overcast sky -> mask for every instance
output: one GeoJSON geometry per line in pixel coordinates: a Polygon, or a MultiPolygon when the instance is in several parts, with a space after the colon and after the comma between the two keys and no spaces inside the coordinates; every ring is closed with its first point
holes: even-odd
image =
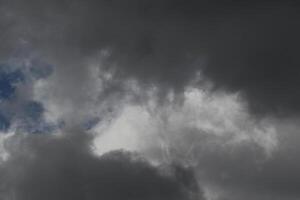
{"type": "Polygon", "coordinates": [[[300,200],[300,144],[300,37],[300,5],[295,1],[233,0],[67,0],[0,0],[0,200],[226,200],[300,200]]]}

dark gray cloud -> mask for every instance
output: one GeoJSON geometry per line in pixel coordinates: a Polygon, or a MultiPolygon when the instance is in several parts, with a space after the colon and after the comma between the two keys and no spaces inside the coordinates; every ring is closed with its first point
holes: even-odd
{"type": "MultiPolygon", "coordinates": [[[[299,159],[295,158],[294,152],[281,152],[277,154],[272,158],[267,160],[263,160],[259,152],[259,150],[250,145],[250,147],[243,147],[243,149],[229,154],[221,151],[213,152],[205,152],[203,156],[198,160],[201,160],[199,167],[203,174],[202,178],[209,182],[211,184],[216,186],[225,193],[220,197],[231,197],[233,199],[262,199],[266,200],[273,199],[298,199],[300,195],[298,190],[299,186],[299,177],[297,171],[299,167],[299,159]]],[[[223,193],[216,190],[221,194],[223,193]]]]}
{"type": "Polygon", "coordinates": [[[166,151],[162,151],[157,148],[149,149],[145,152],[156,158],[168,156],[170,160],[174,159],[186,163],[191,163],[196,170],[199,181],[209,199],[218,200],[238,200],[242,199],[247,200],[255,199],[260,200],[278,200],[282,199],[293,200],[299,199],[300,195],[299,190],[300,179],[298,172],[300,161],[297,155],[299,150],[297,144],[299,141],[299,133],[294,130],[293,136],[289,133],[289,140],[281,140],[278,149],[274,150],[272,155],[266,156],[260,145],[251,140],[239,142],[235,144],[230,144],[226,135],[222,136],[186,129],[183,136],[176,142],[170,140],[171,145],[166,151]]]}
{"type": "Polygon", "coordinates": [[[70,135],[56,138],[52,136],[47,136],[43,135],[37,136],[17,136],[8,142],[7,146],[11,154],[11,158],[1,165],[0,171],[1,179],[0,183],[1,187],[1,199],[31,200],[46,199],[44,200],[95,199],[106,199],[110,200],[125,199],[146,199],[144,200],[165,199],[183,200],[192,199],[204,199],[198,186],[197,181],[192,170],[178,165],[173,165],[156,167],[152,165],[135,153],[116,151],[105,154],[100,157],[93,155],[89,146],[90,139],[88,135],[75,132],[70,135]]]}
{"type": "MultiPolygon", "coordinates": [[[[134,91],[126,90],[126,81],[131,78],[137,80],[139,86],[156,86],[163,97],[170,90],[180,93],[197,79],[198,73],[213,84],[213,89],[240,93],[247,101],[252,113],[282,115],[299,113],[300,94],[298,90],[299,78],[298,60],[299,32],[299,5],[291,1],[241,1],[151,0],[89,0],[85,1],[69,0],[38,1],[2,0],[0,8],[0,43],[0,54],[1,62],[13,57],[24,59],[22,55],[31,50],[37,51],[42,60],[54,66],[53,74],[41,84],[37,92],[35,83],[18,90],[24,100],[32,100],[32,97],[40,98],[46,112],[51,111],[59,116],[53,119],[65,118],[69,128],[86,122],[87,129],[92,124],[105,119],[103,110],[93,112],[102,103],[110,113],[110,107],[119,107],[121,98],[134,91]],[[102,66],[99,72],[90,66],[91,62],[102,66]],[[95,122],[90,121],[90,114],[97,117],[95,122]],[[105,70],[111,72],[110,77],[106,77],[105,70]],[[101,53],[99,61],[95,59],[101,53]],[[110,81],[98,81],[106,78],[110,81]]],[[[90,199],[204,199],[201,189],[197,189],[197,182],[192,171],[178,166],[156,167],[130,153],[122,152],[112,152],[99,157],[94,156],[89,149],[91,139],[75,130],[73,135],[67,134],[60,137],[40,135],[36,136],[27,135],[18,143],[22,135],[15,136],[6,146],[11,154],[10,159],[0,165],[1,198],[6,199],[28,200],[43,199],[47,200],[90,199]]],[[[218,148],[214,149],[214,144],[219,138],[200,138],[199,145],[204,147],[196,150],[200,181],[205,185],[212,184],[220,195],[219,199],[295,199],[299,197],[299,177],[296,172],[299,167],[296,150],[283,150],[267,161],[261,158],[261,149],[252,143],[236,149],[218,148]]],[[[32,79],[46,78],[50,72],[42,72],[35,67],[32,71],[32,79]]],[[[189,135],[182,139],[188,147],[195,137],[189,135]]],[[[186,160],[176,155],[182,161],[186,160]]]]}
{"type": "MultiPolygon", "coordinates": [[[[286,133],[285,138],[280,138],[280,145],[271,156],[266,157],[260,146],[250,141],[241,143],[234,145],[226,145],[227,138],[213,135],[194,132],[187,132],[192,136],[188,137],[198,141],[197,146],[188,154],[192,154],[194,162],[196,162],[198,174],[201,184],[205,185],[215,197],[211,199],[221,200],[226,199],[237,200],[242,199],[247,200],[253,199],[264,200],[285,199],[292,200],[299,199],[300,195],[299,191],[300,181],[298,170],[300,166],[300,161],[297,155],[298,150],[297,145],[299,142],[299,134],[297,130],[290,131],[286,133]]],[[[168,151],[175,155],[176,159],[183,160],[188,156],[179,151],[177,145],[168,151]]],[[[187,149],[192,144],[196,143],[187,141],[185,145],[187,149]]]]}
{"type": "Polygon", "coordinates": [[[111,68],[117,68],[116,78],[127,77],[133,77],[147,84],[154,84],[162,88],[174,89],[179,92],[196,77],[197,72],[202,71],[206,78],[211,79],[217,88],[241,93],[248,100],[251,110],[257,113],[291,114],[299,112],[298,103],[300,97],[297,87],[299,78],[298,61],[299,31],[297,24],[299,19],[298,4],[292,1],[238,1],[198,1],[194,0],[184,1],[157,0],[107,1],[66,1],[46,1],[42,2],[34,0],[25,3],[17,0],[3,2],[3,27],[8,33],[6,41],[13,41],[12,45],[19,40],[25,40],[44,51],[58,62],[71,65],[77,64],[81,67],[73,67],[75,71],[82,71],[82,65],[79,60],[84,57],[94,55],[97,51],[105,49],[110,51],[105,64],[111,68]]]}

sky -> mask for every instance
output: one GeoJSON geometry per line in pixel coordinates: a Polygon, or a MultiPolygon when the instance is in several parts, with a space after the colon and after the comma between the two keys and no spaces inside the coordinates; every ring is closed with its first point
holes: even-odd
{"type": "Polygon", "coordinates": [[[300,159],[298,155],[300,138],[300,82],[299,35],[300,5],[295,1],[233,0],[61,0],[0,0],[0,200],[226,200],[300,200],[300,159]]]}

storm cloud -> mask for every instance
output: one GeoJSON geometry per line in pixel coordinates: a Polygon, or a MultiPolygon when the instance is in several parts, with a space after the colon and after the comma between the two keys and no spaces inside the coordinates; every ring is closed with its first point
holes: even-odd
{"type": "Polygon", "coordinates": [[[281,2],[257,1],[226,2],[220,1],[173,1],[167,0],[117,1],[50,1],[42,2],[33,0],[26,2],[15,1],[3,1],[2,5],[3,25],[9,24],[2,29],[8,33],[5,42],[13,41],[12,45],[3,45],[15,47],[15,41],[29,41],[35,48],[39,48],[47,57],[51,57],[62,65],[73,65],[72,71],[82,71],[82,60],[87,57],[94,56],[100,51],[106,51],[105,65],[110,70],[116,70],[116,78],[129,77],[140,80],[142,84],[154,84],[163,89],[170,89],[181,92],[188,84],[194,84],[199,73],[204,75],[205,79],[212,81],[216,89],[222,89],[232,92],[240,92],[249,103],[250,109],[256,113],[263,114],[267,113],[283,115],[297,113],[299,109],[297,105],[300,97],[297,87],[299,76],[298,64],[299,29],[297,25],[299,18],[298,5],[292,1],[281,2]]]}
{"type": "Polygon", "coordinates": [[[154,0],[45,0],[0,0],[0,198],[6,200],[35,200],[104,199],[111,200],[124,199],[157,200],[161,199],[182,200],[240,200],[299,199],[299,174],[300,161],[297,157],[299,137],[299,63],[300,5],[293,1],[284,1],[154,0]]]}
{"type": "Polygon", "coordinates": [[[110,152],[99,157],[92,153],[88,142],[89,138],[88,134],[76,133],[63,137],[43,136],[17,136],[12,140],[8,140],[11,157],[1,168],[0,172],[1,176],[1,199],[32,200],[45,199],[49,200],[82,199],[135,199],[203,199],[192,169],[189,169],[176,164],[167,166],[161,166],[157,167],[152,165],[137,154],[123,151],[118,151],[110,152]]]}

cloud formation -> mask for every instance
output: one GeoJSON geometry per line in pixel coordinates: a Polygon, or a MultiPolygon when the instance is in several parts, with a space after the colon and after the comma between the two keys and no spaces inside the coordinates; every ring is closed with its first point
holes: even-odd
{"type": "Polygon", "coordinates": [[[68,0],[38,1],[0,0],[0,93],[0,158],[0,194],[2,199],[30,200],[43,199],[47,200],[92,199],[182,199],[232,200],[249,199],[267,200],[272,199],[299,199],[299,178],[298,174],[299,162],[297,156],[299,136],[297,136],[300,95],[298,91],[299,79],[298,38],[299,5],[292,1],[253,1],[143,0],[88,0],[84,1],[68,0]],[[118,148],[139,152],[144,158],[140,157],[118,148]]]}
{"type": "Polygon", "coordinates": [[[192,170],[176,165],[156,167],[150,164],[136,154],[122,151],[116,151],[105,154],[100,157],[95,156],[91,153],[88,140],[88,135],[80,133],[72,133],[72,135],[61,137],[45,136],[11,136],[16,138],[8,140],[10,152],[10,159],[0,168],[1,182],[1,199],[30,200],[36,200],[40,199],[51,200],[82,199],[90,200],[95,199],[106,199],[110,200],[125,199],[143,199],[147,200],[162,199],[172,199],[176,200],[191,199],[203,199],[192,170]]]}
{"type": "Polygon", "coordinates": [[[4,45],[3,49],[7,46],[16,47],[15,42],[19,40],[29,41],[34,47],[43,51],[45,56],[59,63],[60,67],[67,65],[72,65],[72,73],[84,73],[82,60],[87,57],[96,55],[101,50],[107,51],[106,66],[111,70],[116,70],[116,78],[132,77],[139,80],[144,84],[154,84],[163,89],[167,88],[181,91],[194,80],[199,72],[214,83],[215,87],[229,91],[241,92],[250,105],[252,112],[263,114],[268,113],[281,115],[297,113],[300,109],[297,107],[300,96],[297,91],[299,76],[298,61],[299,31],[297,24],[299,18],[298,5],[291,1],[282,2],[256,1],[227,2],[219,1],[202,1],[190,0],[185,2],[165,0],[120,1],[116,0],[110,1],[47,1],[42,3],[34,0],[25,3],[17,0],[2,2],[2,25],[8,24],[5,30],[9,33],[7,42],[13,41],[11,45],[4,45]]]}

